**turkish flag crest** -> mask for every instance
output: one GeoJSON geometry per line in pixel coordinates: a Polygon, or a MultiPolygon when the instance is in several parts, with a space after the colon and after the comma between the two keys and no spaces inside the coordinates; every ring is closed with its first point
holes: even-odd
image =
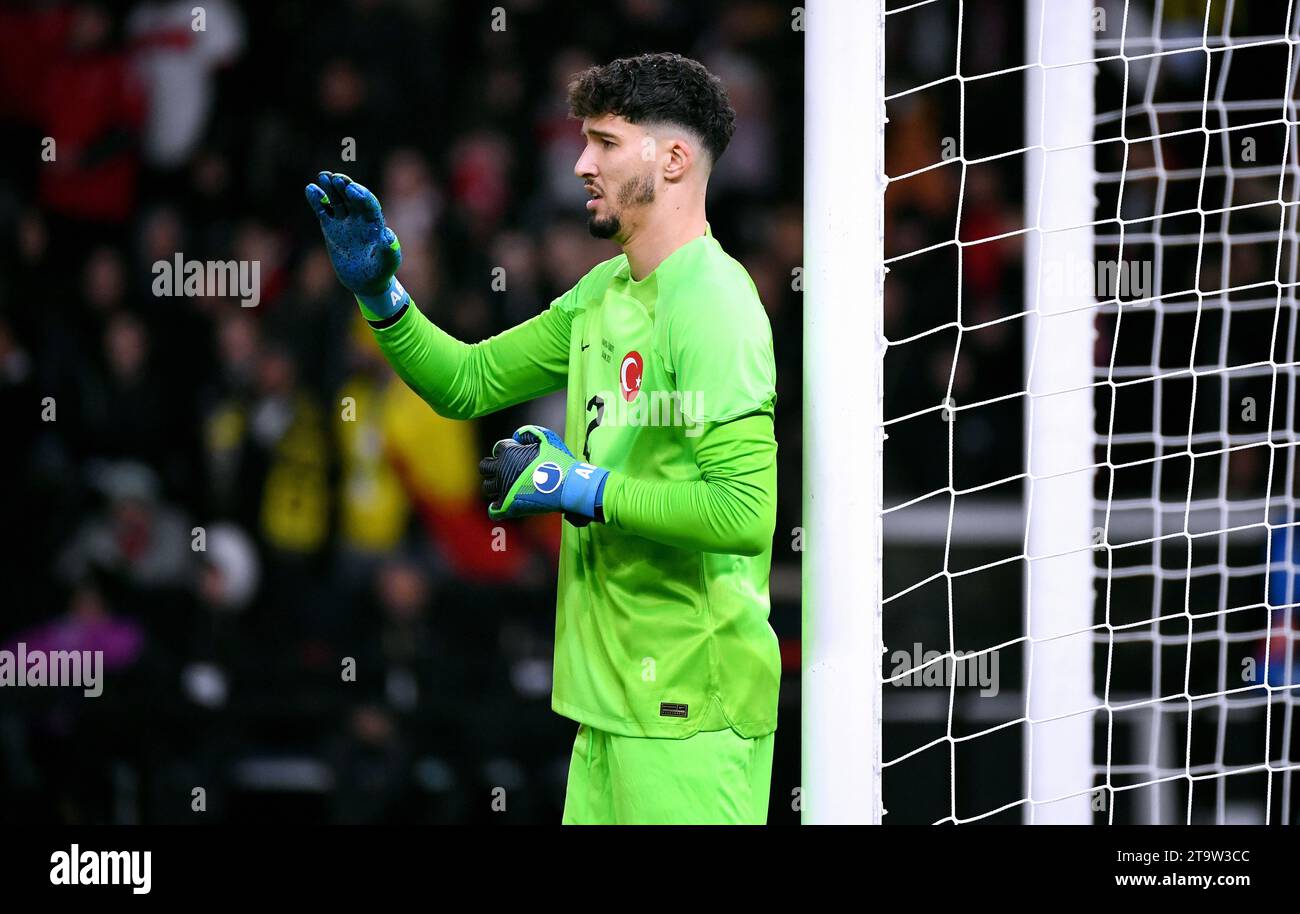
{"type": "Polygon", "coordinates": [[[643,374],[643,359],[638,351],[630,351],[622,360],[620,371],[620,383],[622,395],[627,402],[633,401],[640,392],[643,374]]]}

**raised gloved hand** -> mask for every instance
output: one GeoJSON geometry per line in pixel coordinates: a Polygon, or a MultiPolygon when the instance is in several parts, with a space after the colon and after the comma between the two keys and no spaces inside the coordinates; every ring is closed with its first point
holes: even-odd
{"type": "Polygon", "coordinates": [[[371,192],[345,175],[323,171],[305,190],[307,200],[319,219],[330,258],[339,281],[356,296],[368,321],[385,321],[397,314],[409,301],[409,296],[394,275],[402,261],[400,243],[394,232],[386,226],[379,202],[371,192]]]}

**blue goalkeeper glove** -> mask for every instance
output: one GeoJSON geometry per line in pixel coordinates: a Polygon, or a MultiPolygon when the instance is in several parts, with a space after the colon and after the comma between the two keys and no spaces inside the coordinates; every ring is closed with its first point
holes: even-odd
{"type": "Polygon", "coordinates": [[[608,471],[577,460],[554,431],[535,425],[520,427],[511,438],[496,442],[491,455],[480,463],[484,494],[489,500],[488,515],[493,520],[560,511],[574,526],[585,526],[593,520],[604,522],[603,495],[608,471]]]}
{"type": "Polygon", "coordinates": [[[356,296],[367,319],[371,321],[384,321],[399,313],[409,301],[409,296],[394,275],[402,261],[400,243],[394,232],[385,225],[380,205],[374,194],[345,175],[322,171],[316,183],[308,184],[305,190],[308,202],[319,219],[330,258],[339,281],[356,296]]]}

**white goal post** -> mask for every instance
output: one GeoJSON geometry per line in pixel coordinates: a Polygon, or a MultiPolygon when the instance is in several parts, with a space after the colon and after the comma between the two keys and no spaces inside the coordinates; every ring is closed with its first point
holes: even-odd
{"type": "Polygon", "coordinates": [[[805,823],[880,822],[880,755],[881,641],[880,628],[881,382],[883,282],[882,235],[884,127],[884,0],[814,0],[808,5],[806,30],[804,340],[805,389],[803,407],[804,484],[803,619],[803,737],[800,805],[805,823]]]}
{"type": "Polygon", "coordinates": [[[1023,18],[972,0],[808,0],[805,33],[802,778],[798,797],[803,823],[1290,823],[1300,818],[1300,637],[1299,527],[1300,175],[1300,0],[1250,6],[1241,0],[1023,0],[1023,18]],[[1001,658],[1006,682],[976,696],[960,672],[1001,658]],[[1004,392],[980,384],[1018,358],[1020,389],[1004,392]]]}
{"type": "Polygon", "coordinates": [[[1089,288],[1052,279],[1070,276],[1070,265],[1094,262],[1093,69],[1093,0],[1053,0],[1049,13],[1043,0],[1027,0],[1025,38],[1025,214],[1024,327],[1026,476],[1024,481],[1026,658],[1025,821],[1031,824],[1083,824],[1091,821],[1093,695],[1092,680],[1093,566],[1091,551],[1093,475],[1093,360],[1095,300],[1089,288]]]}

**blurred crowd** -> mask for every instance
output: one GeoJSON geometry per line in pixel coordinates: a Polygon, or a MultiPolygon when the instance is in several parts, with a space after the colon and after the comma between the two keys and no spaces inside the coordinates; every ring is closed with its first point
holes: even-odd
{"type": "MultiPolygon", "coordinates": [[[[738,132],[710,183],[712,232],[751,271],[773,324],[778,370],[779,512],[775,563],[798,566],[788,544],[800,505],[800,335],[802,44],[785,6],[764,0],[468,3],[365,0],[327,4],[23,2],[0,8],[0,404],[4,424],[0,647],[103,650],[110,685],[93,701],[55,689],[7,690],[0,704],[0,821],[190,821],[199,804],[215,819],[297,817],[318,821],[467,821],[491,816],[488,791],[503,786],[514,818],[557,821],[574,726],[548,710],[558,517],[493,533],[477,491],[476,461],[494,441],[528,420],[563,427],[563,400],[556,396],[473,422],[442,420],[396,380],[333,274],[302,190],[320,169],[343,171],[375,190],[403,244],[402,280],[424,312],[461,340],[479,340],[534,315],[616,248],[586,233],[581,182],[571,174],[583,142],[564,105],[568,76],[589,64],[640,51],[672,49],[699,58],[725,81],[738,114],[738,132]],[[162,297],[153,292],[154,263],[185,260],[258,262],[262,287],[256,308],[229,296],[162,297]]],[[[798,605],[781,605],[772,618],[784,642],[798,642],[798,605]]],[[[797,726],[785,742],[797,764],[797,726]]]]}

